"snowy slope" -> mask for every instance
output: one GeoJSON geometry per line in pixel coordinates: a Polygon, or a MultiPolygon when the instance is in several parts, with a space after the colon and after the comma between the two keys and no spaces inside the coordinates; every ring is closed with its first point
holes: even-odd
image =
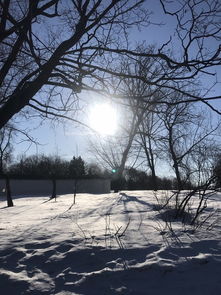
{"type": "MultiPolygon", "coordinates": [[[[19,197],[14,200],[15,206],[11,208],[5,208],[6,202],[1,199],[0,208],[0,291],[3,295],[37,294],[92,294],[96,295],[119,294],[147,294],[151,295],[170,294],[220,295],[221,289],[221,193],[214,196],[208,203],[207,213],[215,212],[205,224],[194,233],[191,227],[182,227],[180,222],[173,223],[173,233],[167,228],[155,209],[156,200],[152,191],[126,191],[122,193],[116,193],[99,195],[81,194],[77,195],[76,204],[71,207],[73,200],[73,195],[62,195],[55,201],[47,201],[47,197],[19,197]]],[[[158,199],[163,199],[167,192],[158,192],[158,199]]]]}

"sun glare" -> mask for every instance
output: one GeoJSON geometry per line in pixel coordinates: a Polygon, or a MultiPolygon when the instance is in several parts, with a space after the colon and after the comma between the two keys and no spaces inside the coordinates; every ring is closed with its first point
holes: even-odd
{"type": "Polygon", "coordinates": [[[91,109],[90,116],[89,121],[90,119],[90,126],[97,132],[102,135],[112,135],[116,132],[117,126],[117,117],[116,110],[109,104],[98,104],[91,109]]]}

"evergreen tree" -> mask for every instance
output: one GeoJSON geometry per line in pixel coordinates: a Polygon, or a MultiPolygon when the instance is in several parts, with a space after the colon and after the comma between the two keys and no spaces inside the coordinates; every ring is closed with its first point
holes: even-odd
{"type": "Polygon", "coordinates": [[[69,173],[70,177],[77,178],[81,177],[86,175],[85,167],[85,163],[83,159],[79,156],[80,157],[72,157],[74,158],[70,161],[69,168],[69,173]]]}

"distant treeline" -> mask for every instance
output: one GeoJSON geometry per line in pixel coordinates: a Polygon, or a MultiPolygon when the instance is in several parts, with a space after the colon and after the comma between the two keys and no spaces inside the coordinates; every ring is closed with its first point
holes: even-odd
{"type": "Polygon", "coordinates": [[[88,164],[80,157],[74,157],[69,161],[57,156],[34,155],[27,157],[22,157],[19,162],[9,165],[7,169],[7,174],[10,178],[27,179],[61,179],[92,178],[96,177],[97,178],[108,178],[107,172],[102,170],[98,165],[94,164],[88,164]]]}
{"type": "MultiPolygon", "coordinates": [[[[152,177],[152,175],[146,173],[146,172],[132,168],[127,168],[124,173],[124,177],[117,179],[113,176],[111,184],[113,190],[154,190],[154,185],[152,177]]],[[[158,177],[156,177],[157,184],[160,191],[162,189],[167,190],[176,189],[177,187],[177,183],[176,178],[158,177]]],[[[193,187],[191,183],[185,183],[184,185],[185,189],[189,189],[193,187]]]]}
{"type": "MultiPolygon", "coordinates": [[[[126,168],[122,178],[116,178],[116,170],[109,171],[106,169],[102,169],[97,163],[88,164],[80,157],[74,157],[69,161],[57,156],[34,155],[27,157],[23,157],[16,163],[9,165],[7,169],[7,174],[9,178],[26,179],[62,179],[95,178],[111,178],[111,189],[116,190],[150,190],[154,189],[152,178],[152,176],[143,171],[132,168],[126,168]]],[[[175,189],[177,185],[175,178],[157,177],[158,189],[175,189]]],[[[184,185],[188,189],[192,186],[189,182],[184,185]]]]}
{"type": "Polygon", "coordinates": [[[216,176],[216,180],[215,184],[216,188],[221,188],[221,154],[218,159],[214,168],[214,173],[212,173],[216,176]]]}

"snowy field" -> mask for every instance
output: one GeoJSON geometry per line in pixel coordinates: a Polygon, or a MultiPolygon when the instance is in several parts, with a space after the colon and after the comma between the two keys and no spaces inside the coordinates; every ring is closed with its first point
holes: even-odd
{"type": "MultiPolygon", "coordinates": [[[[2,295],[39,294],[50,294],[63,295],[77,294],[106,295],[110,294],[159,295],[164,294],[193,295],[221,295],[221,194],[214,195],[209,202],[206,210],[208,214],[215,212],[196,232],[189,226],[183,226],[180,222],[172,223],[172,231],[161,218],[159,213],[156,209],[156,200],[152,191],[126,191],[122,193],[115,193],[99,195],[81,194],[77,195],[76,204],[70,208],[73,201],[73,195],[63,195],[58,197],[56,202],[52,201],[47,202],[48,197],[17,197],[14,201],[14,207],[10,208],[5,207],[7,202],[1,198],[0,205],[0,291],[2,295]]],[[[166,192],[158,192],[158,200],[168,196],[166,192]]]]}

